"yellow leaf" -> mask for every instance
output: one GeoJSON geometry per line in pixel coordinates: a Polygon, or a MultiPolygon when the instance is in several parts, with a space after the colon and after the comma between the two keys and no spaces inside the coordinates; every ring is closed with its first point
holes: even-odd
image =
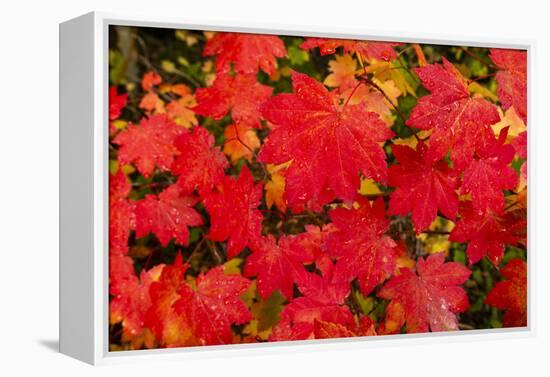
{"type": "Polygon", "coordinates": [[[175,34],[177,38],[183,41],[187,44],[188,48],[194,45],[198,42],[198,38],[189,31],[185,30],[176,30],[175,34]]]}
{"type": "Polygon", "coordinates": [[[164,71],[168,73],[173,73],[176,71],[176,67],[174,63],[171,61],[167,60],[163,60],[161,63],[161,66],[164,71]]]}
{"type": "Polygon", "coordinates": [[[389,62],[372,60],[370,64],[365,67],[366,72],[372,74],[377,81],[384,82],[390,80],[392,80],[400,91],[403,93],[407,93],[416,97],[416,93],[408,81],[401,68],[395,65],[395,63],[389,62]]]}
{"type": "Polygon", "coordinates": [[[125,129],[128,124],[129,123],[125,121],[120,119],[118,119],[111,122],[111,125],[113,125],[115,129],[120,130],[125,129]]]}
{"type": "Polygon", "coordinates": [[[228,275],[235,274],[239,274],[241,273],[240,268],[241,263],[242,264],[243,260],[240,258],[233,258],[225,263],[224,266],[224,273],[228,275]]]}
{"type": "Polygon", "coordinates": [[[334,60],[329,61],[329,71],[331,72],[324,81],[324,84],[330,87],[353,87],[356,81],[355,78],[355,73],[357,69],[357,63],[351,54],[346,54],[341,56],[337,55],[334,60]]]}
{"type": "Polygon", "coordinates": [[[455,227],[455,223],[451,221],[438,216],[432,223],[429,228],[429,232],[425,232],[420,234],[418,238],[423,241],[426,251],[431,254],[442,252],[448,253],[450,247],[449,234],[445,234],[431,233],[434,232],[439,232],[446,233],[451,232],[454,227],[455,227]]]}
{"type": "Polygon", "coordinates": [[[492,126],[494,133],[498,136],[502,129],[509,126],[508,135],[509,138],[513,138],[524,132],[527,128],[522,119],[517,114],[513,107],[511,107],[503,113],[501,109],[498,110],[501,118],[499,122],[493,125],[492,126]]]}
{"type": "Polygon", "coordinates": [[[362,195],[378,195],[382,193],[375,181],[371,179],[362,178],[361,181],[359,192],[362,195]]]}

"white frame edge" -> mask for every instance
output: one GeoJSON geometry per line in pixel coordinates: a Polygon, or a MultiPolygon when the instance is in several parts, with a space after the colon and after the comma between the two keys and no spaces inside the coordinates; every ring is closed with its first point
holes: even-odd
{"type": "Polygon", "coordinates": [[[535,280],[536,251],[533,245],[534,189],[536,175],[534,162],[528,157],[529,170],[528,243],[530,248],[528,270],[528,327],[513,329],[475,330],[464,332],[413,334],[371,337],[183,348],[108,352],[108,140],[107,136],[108,82],[108,25],[119,25],[206,30],[218,30],[304,36],[315,36],[504,48],[519,48],[528,50],[528,67],[529,157],[536,155],[533,141],[537,132],[532,122],[535,118],[532,106],[535,42],[528,40],[418,33],[390,33],[386,31],[358,30],[335,27],[323,27],[300,25],[240,23],[212,20],[192,20],[92,12],[60,24],[60,325],[60,352],[91,364],[107,364],[190,358],[201,358],[275,354],[316,350],[349,350],[359,348],[492,340],[535,336],[535,280]]]}

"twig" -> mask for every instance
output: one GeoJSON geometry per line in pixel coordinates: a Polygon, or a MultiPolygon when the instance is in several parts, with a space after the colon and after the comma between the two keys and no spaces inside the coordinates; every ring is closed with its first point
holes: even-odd
{"type": "Polygon", "coordinates": [[[206,239],[206,243],[209,249],[217,264],[220,265],[223,263],[223,259],[221,255],[219,253],[216,247],[210,240],[206,239]]]}

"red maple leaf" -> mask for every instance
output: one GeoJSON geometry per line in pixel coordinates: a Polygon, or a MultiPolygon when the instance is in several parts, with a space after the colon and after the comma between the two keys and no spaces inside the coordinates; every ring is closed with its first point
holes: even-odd
{"type": "Polygon", "coordinates": [[[164,265],[158,265],[147,271],[143,270],[139,277],[135,275],[133,265],[134,263],[131,257],[119,255],[110,257],[110,281],[109,292],[112,297],[109,303],[110,319],[111,324],[121,322],[123,329],[123,339],[139,336],[145,328],[145,315],[151,304],[151,300],[149,294],[150,285],[159,278],[164,265]]]}
{"type": "Polygon", "coordinates": [[[111,254],[117,253],[124,254],[127,252],[128,241],[130,232],[135,226],[134,204],[127,199],[131,189],[131,183],[124,173],[119,169],[116,175],[109,175],[109,246],[111,254]]]}
{"type": "Polygon", "coordinates": [[[278,244],[272,234],[267,237],[263,237],[252,243],[250,246],[252,253],[247,259],[244,271],[245,276],[252,277],[257,277],[258,292],[262,298],[267,299],[274,291],[278,290],[290,301],[293,299],[294,283],[296,276],[304,271],[304,268],[293,249],[289,237],[280,237],[278,244]]]}
{"type": "Polygon", "coordinates": [[[144,321],[145,326],[151,330],[155,336],[160,346],[171,347],[179,347],[196,344],[192,332],[185,318],[175,311],[173,306],[180,296],[178,292],[181,286],[185,285],[185,273],[189,266],[186,262],[184,265],[181,254],[178,253],[173,264],[164,266],[161,274],[157,281],[151,283],[149,290],[151,305],[145,314],[144,321]]]}
{"type": "Polygon", "coordinates": [[[348,337],[367,336],[371,336],[376,335],[373,322],[368,316],[362,316],[357,324],[345,326],[342,324],[315,319],[314,324],[314,335],[315,339],[328,339],[348,337]]]}
{"type": "Polygon", "coordinates": [[[295,210],[301,210],[305,206],[315,209],[329,202],[335,196],[347,201],[355,200],[360,182],[359,173],[383,182],[387,177],[386,157],[380,143],[392,137],[393,133],[387,127],[377,114],[367,111],[364,104],[351,105],[347,104],[339,105],[337,95],[330,92],[319,82],[304,74],[292,72],[294,94],[280,94],[269,99],[261,108],[262,116],[275,125],[268,136],[259,155],[259,161],[278,164],[293,160],[286,173],[285,193],[289,206],[295,210]]]}
{"type": "Polygon", "coordinates": [[[174,141],[176,137],[187,131],[170,120],[164,115],[156,115],[149,118],[142,119],[139,125],[131,125],[126,129],[118,134],[112,142],[121,146],[118,152],[118,160],[121,165],[133,163],[144,177],[149,177],[153,172],[156,167],[164,171],[170,170],[174,157],[179,153],[178,149],[174,146],[174,141]]]}
{"type": "Polygon", "coordinates": [[[350,291],[350,284],[335,276],[336,270],[332,268],[325,272],[322,276],[315,273],[307,272],[296,275],[296,283],[303,296],[296,298],[283,309],[280,320],[273,330],[269,340],[275,341],[304,339],[313,338],[315,330],[315,321],[322,321],[349,327],[355,325],[355,320],[350,310],[345,304],[345,300],[350,291]]]}
{"type": "Polygon", "coordinates": [[[216,189],[204,199],[204,204],[210,216],[211,227],[207,237],[215,241],[227,241],[227,256],[230,260],[239,253],[248,245],[259,237],[261,233],[263,216],[257,208],[261,204],[262,190],[262,184],[255,184],[249,169],[244,165],[237,179],[226,175],[223,180],[216,185],[216,189]]]}
{"type": "Polygon", "coordinates": [[[142,83],[142,89],[145,91],[150,91],[152,90],[154,86],[159,85],[162,81],[162,80],[161,76],[157,73],[153,71],[149,71],[144,74],[142,78],[141,85],[142,83]]]}
{"type": "Polygon", "coordinates": [[[202,225],[203,221],[200,215],[193,207],[198,201],[198,198],[190,194],[182,194],[176,185],[171,185],[157,196],[150,194],[146,195],[144,199],[137,201],[135,205],[136,227],[135,225],[136,237],[142,237],[151,232],[155,234],[162,245],[166,247],[173,237],[177,243],[187,246],[189,235],[188,227],[202,225]]]}
{"type": "Polygon", "coordinates": [[[311,49],[319,47],[321,55],[334,54],[338,47],[343,47],[345,53],[358,53],[368,60],[374,59],[379,60],[388,61],[396,58],[397,56],[393,48],[399,45],[399,43],[378,42],[340,39],[333,39],[309,37],[299,46],[303,49],[311,49]]]}
{"type": "Polygon", "coordinates": [[[384,202],[381,198],[375,201],[372,206],[366,198],[358,198],[359,208],[346,209],[338,208],[330,211],[329,215],[336,230],[328,235],[326,246],[330,255],[337,259],[336,270],[335,274],[341,279],[348,283],[358,277],[361,290],[366,296],[379,284],[392,275],[396,267],[395,242],[384,233],[388,230],[389,222],[385,216],[384,202]]]}
{"type": "Polygon", "coordinates": [[[122,94],[118,94],[117,87],[111,86],[109,89],[109,120],[113,120],[117,119],[120,115],[122,111],[122,109],[126,106],[128,94],[126,93],[122,94]]]}
{"type": "Polygon", "coordinates": [[[286,56],[286,50],[283,42],[278,36],[249,34],[241,33],[226,33],[220,32],[208,41],[203,51],[203,56],[216,56],[216,67],[217,73],[228,72],[231,68],[231,63],[233,63],[235,71],[242,73],[249,73],[256,74],[260,68],[269,75],[273,74],[277,66],[276,58],[280,58],[286,56]]]}
{"type": "Polygon", "coordinates": [[[508,189],[512,189],[516,186],[518,179],[517,175],[514,169],[509,166],[513,159],[515,153],[514,148],[511,144],[504,145],[507,134],[507,127],[500,134],[499,141],[477,151],[478,158],[475,158],[464,171],[463,182],[461,188],[461,192],[467,194],[471,194],[474,209],[479,209],[484,211],[488,209],[498,213],[502,212],[505,200],[503,190],[508,189]]]}
{"type": "Polygon", "coordinates": [[[451,169],[445,161],[437,161],[427,158],[427,148],[425,144],[420,142],[415,150],[407,146],[392,145],[393,154],[399,163],[390,167],[389,172],[389,185],[397,188],[391,195],[388,213],[392,215],[406,215],[410,212],[417,233],[427,229],[436,218],[438,209],[449,219],[454,219],[458,209],[458,197],[456,190],[458,183],[458,177],[455,171],[451,169]]]}
{"type": "Polygon", "coordinates": [[[517,243],[521,240],[521,232],[526,230],[524,220],[519,221],[512,213],[496,213],[489,209],[487,210],[475,209],[471,202],[466,202],[461,207],[459,211],[461,219],[457,223],[450,236],[450,240],[456,242],[468,242],[467,253],[470,264],[478,262],[485,256],[497,267],[504,254],[505,244],[513,245],[517,243]]]}
{"type": "Polygon", "coordinates": [[[289,241],[291,250],[296,259],[305,264],[311,264],[315,263],[315,267],[323,273],[328,269],[332,268],[332,261],[326,247],[326,241],[330,234],[336,230],[334,224],[330,223],[320,227],[313,225],[305,225],[305,232],[287,237],[289,241]]]}
{"type": "Polygon", "coordinates": [[[216,120],[220,120],[230,111],[234,123],[244,124],[258,128],[260,127],[260,115],[259,106],[271,96],[273,88],[259,83],[254,75],[245,75],[241,74],[234,76],[224,74],[217,76],[213,86],[205,88],[198,88],[196,94],[197,106],[193,108],[194,113],[204,116],[209,116],[216,120]]]}
{"type": "Polygon", "coordinates": [[[488,101],[481,98],[471,98],[466,80],[454,66],[443,57],[443,64],[433,64],[415,69],[425,88],[432,93],[420,98],[406,123],[409,126],[425,130],[432,130],[427,158],[436,160],[443,157],[451,148],[451,157],[457,169],[461,170],[469,164],[476,150],[494,142],[495,137],[490,126],[498,122],[500,118],[496,107],[488,101]]]}
{"type": "Polygon", "coordinates": [[[186,132],[179,136],[174,143],[175,147],[179,150],[179,154],[174,161],[171,168],[172,173],[179,176],[177,184],[184,192],[192,192],[197,188],[200,195],[204,195],[209,192],[212,187],[223,178],[225,174],[225,170],[229,165],[225,156],[217,147],[214,147],[214,137],[203,127],[197,126],[190,132],[186,132]]]}
{"type": "Polygon", "coordinates": [[[504,110],[506,110],[512,106],[525,123],[527,123],[527,53],[524,51],[500,49],[490,49],[490,59],[500,68],[496,75],[496,80],[498,85],[497,94],[504,110]]]}
{"type": "Polygon", "coordinates": [[[493,289],[489,293],[485,302],[490,305],[506,311],[503,320],[504,327],[523,327],[527,325],[527,264],[520,259],[511,259],[501,271],[502,276],[507,279],[497,283],[493,289]]]}
{"type": "Polygon", "coordinates": [[[238,274],[226,274],[223,266],[218,266],[197,277],[194,288],[187,284],[182,284],[178,290],[179,298],[174,305],[175,312],[183,317],[191,330],[198,345],[212,345],[233,343],[233,333],[231,329],[231,324],[241,325],[251,320],[252,316],[240,297],[249,287],[251,282],[247,279],[238,274]]]}
{"type": "MultiPolygon", "coordinates": [[[[445,253],[431,254],[425,261],[421,256],[417,261],[416,272],[408,268],[402,268],[399,275],[394,277],[385,284],[377,295],[384,299],[391,300],[390,304],[396,303],[402,307],[400,325],[395,327],[399,329],[405,324],[408,333],[435,331],[458,330],[458,322],[456,314],[467,310],[469,306],[467,294],[460,285],[464,283],[472,272],[462,264],[455,262],[445,263],[445,253]]],[[[386,320],[392,321],[397,319],[387,317],[386,320]]],[[[391,311],[388,313],[395,314],[391,311]]]]}

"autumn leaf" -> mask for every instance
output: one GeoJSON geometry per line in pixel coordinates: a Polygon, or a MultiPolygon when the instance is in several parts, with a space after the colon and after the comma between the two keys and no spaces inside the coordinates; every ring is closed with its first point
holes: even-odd
{"type": "Polygon", "coordinates": [[[217,76],[213,86],[205,88],[198,88],[195,95],[198,105],[192,109],[197,114],[211,117],[216,120],[221,120],[229,111],[234,122],[238,124],[245,124],[252,127],[258,128],[261,126],[260,121],[260,115],[259,106],[271,96],[273,89],[270,87],[259,83],[254,75],[245,75],[241,74],[234,76],[224,74],[217,76]]]}
{"type": "Polygon", "coordinates": [[[468,258],[470,264],[478,262],[485,256],[497,267],[504,254],[505,244],[514,245],[522,238],[520,232],[526,224],[519,223],[513,215],[508,213],[501,214],[493,212],[490,209],[484,210],[474,208],[471,202],[467,202],[462,205],[459,211],[461,219],[457,223],[450,236],[450,240],[456,242],[469,242],[466,250],[468,258]]]}
{"type": "MultiPolygon", "coordinates": [[[[407,268],[403,268],[398,276],[394,276],[391,280],[386,283],[378,293],[379,297],[401,305],[403,310],[400,315],[401,325],[405,324],[408,333],[458,330],[458,322],[456,314],[463,312],[469,308],[468,298],[464,289],[460,287],[468,278],[471,273],[469,269],[457,262],[451,262],[445,263],[445,253],[438,253],[430,256],[425,260],[421,257],[417,260],[416,272],[407,268]]],[[[389,320],[395,320],[395,311],[390,311],[393,315],[389,320]]],[[[391,326],[396,330],[402,326],[391,326]]]]}
{"type": "Polygon", "coordinates": [[[327,241],[330,235],[337,230],[333,223],[329,223],[323,226],[309,225],[305,225],[305,231],[289,237],[291,244],[291,249],[295,251],[295,256],[303,263],[307,265],[315,264],[315,268],[323,273],[327,273],[327,269],[332,271],[333,263],[327,248],[327,241]]]}
{"type": "Polygon", "coordinates": [[[190,132],[184,132],[175,140],[174,145],[177,149],[179,154],[172,164],[171,169],[174,175],[179,176],[177,183],[183,192],[192,192],[197,188],[202,198],[206,195],[214,185],[222,180],[229,165],[224,155],[218,148],[214,146],[214,137],[203,127],[197,126],[190,132]]]}
{"type": "Polygon", "coordinates": [[[133,268],[133,259],[127,256],[112,256],[110,259],[110,267],[113,271],[109,274],[113,277],[110,282],[109,292],[112,298],[109,304],[110,322],[114,324],[120,322],[123,328],[123,337],[130,340],[142,334],[145,329],[145,316],[147,311],[151,305],[151,299],[149,295],[149,290],[152,283],[158,280],[164,267],[162,264],[156,266],[147,271],[143,270],[138,278],[135,274],[133,268]]]}
{"type": "Polygon", "coordinates": [[[413,109],[406,125],[424,130],[432,130],[427,157],[431,159],[441,159],[451,148],[451,157],[457,169],[462,170],[472,161],[474,152],[494,142],[494,137],[491,125],[498,122],[500,118],[495,106],[482,98],[471,98],[466,80],[454,66],[443,57],[443,64],[433,64],[415,69],[425,88],[432,93],[421,98],[413,109]]]}
{"type": "Polygon", "coordinates": [[[415,150],[407,146],[393,145],[392,151],[399,164],[392,165],[389,170],[389,185],[397,188],[391,195],[388,212],[391,215],[406,215],[412,212],[412,218],[417,234],[428,228],[435,219],[439,209],[448,219],[454,219],[458,209],[458,196],[456,192],[458,184],[458,177],[455,171],[449,167],[445,161],[435,161],[427,157],[427,146],[420,141],[415,150]]]}
{"type": "Polygon", "coordinates": [[[293,298],[293,292],[294,282],[297,276],[305,271],[302,265],[296,256],[296,252],[292,250],[292,246],[289,239],[285,237],[281,237],[277,242],[273,236],[269,235],[253,242],[250,246],[252,253],[247,259],[244,271],[244,274],[249,277],[257,277],[257,286],[260,296],[264,299],[268,298],[271,294],[277,290],[281,292],[290,302],[293,298]]]}
{"type": "Polygon", "coordinates": [[[158,85],[162,83],[162,79],[160,75],[157,73],[153,71],[149,71],[144,74],[141,81],[142,89],[145,91],[150,91],[154,88],[153,87],[158,85]]]}
{"type": "Polygon", "coordinates": [[[114,120],[119,118],[124,107],[126,106],[128,95],[128,93],[118,94],[117,87],[111,86],[109,89],[109,120],[114,120]]]}
{"type": "Polygon", "coordinates": [[[139,104],[139,108],[145,110],[147,115],[162,114],[166,112],[164,101],[160,99],[159,95],[154,92],[147,92],[142,98],[139,104]]]}
{"type": "Polygon", "coordinates": [[[503,144],[506,138],[506,133],[507,129],[504,129],[498,141],[478,151],[478,158],[475,158],[464,171],[463,182],[461,186],[461,192],[467,194],[471,194],[474,209],[487,210],[487,209],[498,213],[503,211],[504,206],[504,195],[503,190],[515,188],[518,180],[516,172],[509,166],[514,157],[515,152],[513,146],[509,144],[503,144]]]}
{"type": "Polygon", "coordinates": [[[254,155],[254,151],[260,147],[260,141],[255,130],[251,127],[245,124],[239,125],[233,124],[226,127],[224,134],[226,140],[223,147],[224,153],[229,156],[233,164],[237,163],[242,158],[243,158],[250,162],[254,155]]]}
{"type": "Polygon", "coordinates": [[[511,107],[503,113],[499,108],[499,113],[501,117],[500,121],[492,126],[494,132],[497,137],[504,128],[508,127],[508,138],[515,138],[521,133],[526,131],[526,127],[523,121],[515,111],[514,107],[511,107]]]}
{"type": "Polygon", "coordinates": [[[174,310],[173,306],[180,297],[179,292],[180,287],[185,284],[185,273],[190,265],[184,263],[181,254],[177,254],[175,261],[172,264],[164,266],[158,280],[150,284],[149,292],[151,303],[145,314],[144,321],[145,325],[154,333],[158,343],[164,347],[178,347],[192,345],[198,343],[194,337],[194,333],[187,322],[186,319],[174,310]]]}
{"type": "Polygon", "coordinates": [[[384,151],[379,144],[392,137],[392,133],[377,114],[367,111],[365,107],[360,105],[339,105],[334,101],[335,95],[327,90],[323,85],[306,75],[294,72],[292,75],[294,94],[280,94],[268,100],[261,108],[263,116],[274,125],[259,154],[259,161],[268,163],[277,164],[293,161],[286,172],[286,198],[290,207],[297,210],[307,207],[315,209],[330,201],[334,196],[349,201],[355,199],[360,183],[359,173],[380,181],[385,181],[387,174],[384,151]]]}
{"type": "Polygon", "coordinates": [[[272,208],[275,204],[282,212],[286,212],[287,206],[286,200],[284,196],[285,190],[285,175],[286,167],[288,167],[289,163],[286,163],[278,165],[267,164],[266,169],[270,175],[269,179],[265,184],[265,197],[266,203],[268,208],[272,208]]]}
{"type": "Polygon", "coordinates": [[[296,276],[298,288],[303,296],[297,298],[285,306],[281,314],[281,320],[274,328],[270,338],[272,341],[306,339],[315,337],[315,324],[316,320],[348,326],[353,326],[355,322],[354,317],[348,307],[344,305],[344,301],[349,293],[349,284],[336,278],[333,274],[333,269],[329,269],[321,276],[315,273],[306,272],[296,276]]]}
{"type": "Polygon", "coordinates": [[[312,49],[318,47],[322,56],[323,55],[334,54],[337,48],[342,47],[345,53],[357,53],[368,60],[374,59],[388,61],[397,57],[397,56],[393,48],[400,44],[396,43],[351,40],[339,39],[333,39],[309,37],[299,46],[303,49],[312,49]]]}
{"type": "Polygon", "coordinates": [[[263,217],[261,213],[257,208],[260,203],[262,195],[262,184],[254,184],[253,178],[247,167],[243,167],[237,179],[226,175],[221,182],[216,185],[216,189],[204,199],[204,204],[210,216],[211,226],[207,238],[216,241],[227,241],[227,257],[232,258],[241,252],[245,246],[249,245],[260,237],[263,217]]]}
{"type": "Polygon", "coordinates": [[[491,59],[500,69],[496,75],[496,80],[498,85],[497,94],[504,110],[513,107],[522,119],[524,123],[527,123],[527,53],[524,51],[500,49],[491,49],[489,55],[491,59]]]}
{"type": "Polygon", "coordinates": [[[336,229],[327,236],[326,246],[329,254],[337,260],[335,274],[341,279],[349,283],[357,277],[363,294],[367,295],[379,284],[383,282],[392,275],[395,269],[396,257],[394,250],[396,243],[385,234],[389,226],[389,222],[385,216],[384,202],[382,198],[375,201],[372,206],[366,198],[358,198],[358,208],[347,209],[339,208],[329,211],[330,218],[336,229]]]}
{"type": "Polygon", "coordinates": [[[371,336],[376,335],[373,322],[368,316],[362,316],[358,324],[345,326],[342,324],[315,319],[314,324],[314,339],[324,339],[339,338],[363,336],[371,336]]]}
{"type": "Polygon", "coordinates": [[[493,289],[489,293],[485,302],[490,305],[505,311],[503,322],[505,327],[523,327],[527,325],[527,264],[520,259],[511,259],[501,271],[501,275],[506,279],[497,283],[493,289]]]}
{"type": "Polygon", "coordinates": [[[170,170],[174,157],[180,153],[174,145],[174,140],[186,130],[176,124],[163,115],[156,115],[151,117],[142,119],[139,125],[131,125],[117,135],[112,142],[120,146],[118,153],[118,160],[120,165],[124,165],[134,163],[138,170],[143,176],[148,177],[153,173],[155,167],[163,171],[170,170]]]}
{"type": "Polygon", "coordinates": [[[351,88],[356,85],[357,81],[355,78],[355,74],[357,69],[357,62],[351,55],[347,54],[343,55],[336,55],[334,60],[329,61],[329,70],[331,73],[325,78],[324,83],[326,86],[330,87],[351,88]]]}
{"type": "Polygon", "coordinates": [[[233,334],[231,328],[232,324],[241,325],[252,319],[251,313],[239,297],[250,287],[250,281],[238,274],[225,274],[223,265],[211,269],[207,272],[198,276],[193,287],[187,284],[181,284],[178,290],[179,297],[174,305],[175,312],[185,319],[188,326],[192,332],[197,345],[212,345],[233,343],[233,334]]]}
{"type": "MultiPolygon", "coordinates": [[[[394,123],[394,116],[392,113],[392,103],[381,93],[364,84],[360,84],[346,90],[342,91],[341,100],[348,103],[348,105],[354,105],[359,104],[362,106],[366,106],[366,111],[377,113],[389,128],[394,123]]],[[[389,97],[400,94],[392,91],[393,89],[388,87],[388,83],[391,87],[393,81],[388,81],[382,85],[389,89],[384,93],[389,97]]],[[[392,101],[396,102],[396,97],[392,101]]]]}
{"type": "Polygon", "coordinates": [[[184,127],[189,128],[198,124],[194,111],[192,110],[196,105],[196,101],[193,95],[188,94],[173,100],[166,105],[166,113],[175,123],[184,127]]]}
{"type": "Polygon", "coordinates": [[[182,194],[177,186],[172,185],[159,194],[158,196],[149,194],[143,199],[136,202],[135,207],[136,224],[135,228],[136,232],[136,237],[142,237],[151,232],[155,234],[163,246],[167,246],[170,240],[174,239],[178,243],[187,246],[189,237],[188,226],[198,226],[204,224],[200,214],[193,207],[199,199],[189,194],[182,194]]]}
{"type": "Polygon", "coordinates": [[[277,36],[251,34],[239,33],[226,33],[220,32],[208,41],[203,50],[203,56],[216,56],[216,69],[218,74],[229,72],[232,63],[236,72],[250,74],[256,74],[260,68],[269,75],[273,74],[277,66],[277,62],[276,58],[283,58],[286,54],[286,50],[283,41],[277,36]]]}

